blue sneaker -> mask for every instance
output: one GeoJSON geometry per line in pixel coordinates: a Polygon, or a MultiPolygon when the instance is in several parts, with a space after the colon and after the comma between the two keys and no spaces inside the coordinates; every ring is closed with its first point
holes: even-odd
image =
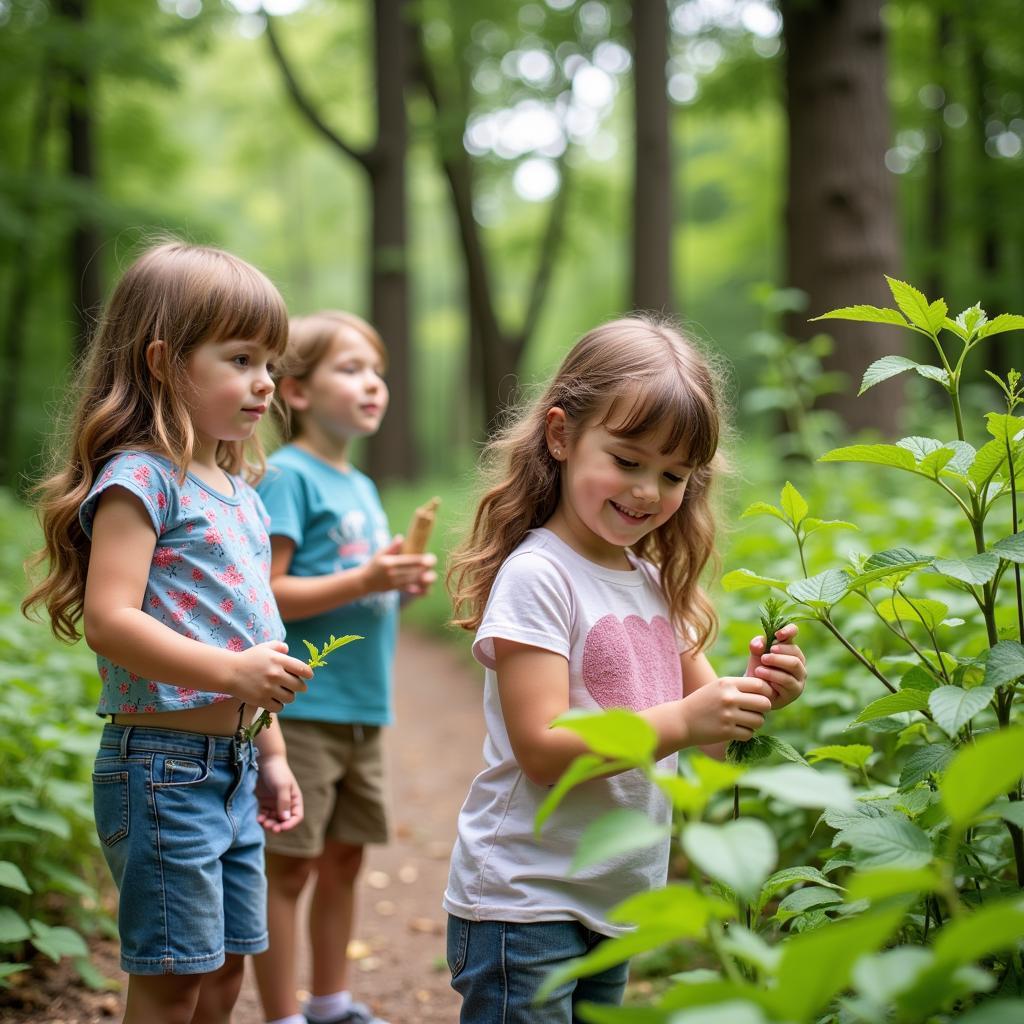
{"type": "Polygon", "coordinates": [[[354,1001],[344,1013],[328,1020],[316,1020],[306,1015],[307,1024],[389,1024],[382,1019],[375,1016],[365,1004],[354,1001]]]}

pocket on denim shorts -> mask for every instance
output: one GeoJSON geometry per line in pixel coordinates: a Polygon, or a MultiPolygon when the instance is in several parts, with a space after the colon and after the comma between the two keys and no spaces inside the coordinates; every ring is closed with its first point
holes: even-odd
{"type": "Polygon", "coordinates": [[[130,817],[128,771],[112,772],[93,772],[94,815],[97,833],[101,843],[108,847],[114,845],[128,834],[130,817]]]}
{"type": "Polygon", "coordinates": [[[460,974],[466,963],[470,926],[471,922],[454,916],[450,914],[448,923],[447,936],[447,964],[453,980],[460,974]]]}
{"type": "Polygon", "coordinates": [[[155,756],[152,771],[153,784],[158,788],[184,786],[202,782],[208,777],[209,769],[206,759],[177,754],[169,754],[155,756]]]}

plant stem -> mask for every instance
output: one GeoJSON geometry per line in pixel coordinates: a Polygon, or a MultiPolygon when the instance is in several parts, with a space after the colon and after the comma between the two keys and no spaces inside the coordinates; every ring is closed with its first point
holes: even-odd
{"type": "Polygon", "coordinates": [[[819,619],[833,635],[847,650],[850,654],[866,668],[892,693],[896,693],[898,688],[886,678],[884,674],[851,643],[839,630],[826,612],[819,619]]]}

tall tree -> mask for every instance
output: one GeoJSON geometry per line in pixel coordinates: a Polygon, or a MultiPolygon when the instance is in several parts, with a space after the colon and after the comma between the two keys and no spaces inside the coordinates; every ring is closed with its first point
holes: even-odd
{"type": "MultiPolygon", "coordinates": [[[[82,44],[69,48],[72,55],[65,68],[67,104],[65,119],[67,134],[67,173],[77,189],[87,198],[96,187],[96,161],[93,125],[94,87],[88,47],[82,44]]],[[[100,252],[101,240],[95,219],[89,211],[91,202],[80,202],[70,234],[68,255],[71,292],[70,296],[74,327],[73,353],[76,359],[83,354],[92,325],[103,299],[100,252]]],[[[87,0],[59,0],[57,11],[68,23],[74,37],[84,42],[87,33],[89,12],[87,0]]]]}
{"type": "MultiPolygon", "coordinates": [[[[885,34],[881,14],[882,0],[780,0],[786,53],[786,104],[789,130],[786,215],[786,283],[807,293],[811,315],[856,302],[887,306],[892,302],[882,275],[900,277],[901,250],[892,179],[884,160],[890,141],[885,34]]],[[[888,434],[897,429],[902,402],[902,384],[895,378],[857,400],[855,386],[826,400],[851,429],[875,427],[888,434]]],[[[828,324],[837,343],[827,368],[846,373],[854,385],[870,361],[902,348],[899,337],[880,337],[881,331],[865,332],[843,322],[828,324]]],[[[787,325],[792,336],[805,339],[819,329],[800,316],[787,325]]]]}
{"type": "Polygon", "coordinates": [[[670,311],[673,307],[672,262],[672,182],[666,66],[668,59],[668,10],[664,0],[633,0],[632,13],[634,61],[635,133],[633,205],[632,304],[637,309],[670,311]]]}
{"type": "Polygon", "coordinates": [[[408,134],[405,91],[409,76],[409,25],[407,0],[373,0],[374,40],[374,77],[376,101],[376,139],[364,149],[352,145],[330,126],[324,114],[300,84],[282,48],[272,16],[266,16],[266,38],[293,103],[304,118],[341,155],[356,162],[366,174],[371,198],[371,220],[369,261],[370,318],[387,343],[390,355],[388,381],[391,397],[389,412],[369,447],[369,471],[378,479],[411,479],[416,475],[417,463],[412,411],[410,317],[406,177],[408,134]]]}

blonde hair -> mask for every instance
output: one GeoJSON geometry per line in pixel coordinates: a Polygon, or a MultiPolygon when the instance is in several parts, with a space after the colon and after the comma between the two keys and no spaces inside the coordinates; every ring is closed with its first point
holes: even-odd
{"type": "Polygon", "coordinates": [[[699,585],[700,576],[710,561],[717,570],[712,484],[725,463],[717,448],[724,428],[718,376],[693,342],[668,320],[634,314],[597,327],[578,341],[541,395],[488,445],[483,458],[486,490],[479,503],[468,538],[451,556],[447,578],[455,612],[453,624],[472,631],[479,626],[491,588],[501,565],[529,531],[544,524],[555,512],[560,496],[560,464],[550,454],[546,440],[546,412],[554,406],[563,409],[571,439],[598,422],[616,436],[633,437],[667,432],[663,450],[667,454],[685,445],[692,470],[681,506],[674,516],[643,538],[633,551],[659,568],[661,587],[676,626],[693,631],[699,649],[711,642],[717,631],[717,615],[699,585]]]}
{"type": "MultiPolygon", "coordinates": [[[[368,342],[380,356],[383,370],[387,369],[388,355],[383,339],[372,325],[357,315],[337,310],[325,310],[301,317],[292,318],[289,324],[289,335],[287,349],[278,369],[278,379],[289,377],[302,381],[308,378],[329,352],[335,341],[347,333],[354,333],[368,342]]],[[[301,430],[301,418],[297,411],[290,408],[278,391],[272,407],[282,437],[288,441],[298,432],[292,420],[298,420],[298,430],[301,430]]]]}
{"type": "MultiPolygon", "coordinates": [[[[284,351],[287,339],[287,312],[281,295],[266,276],[250,264],[222,250],[173,240],[151,246],[124,273],[104,310],[83,361],[74,374],[79,396],[67,423],[64,440],[54,446],[52,474],[34,489],[45,545],[28,560],[27,570],[46,563],[47,573],[21,604],[26,615],[44,604],[55,636],[71,643],[79,638],[77,625],[82,613],[90,545],[77,516],[103,465],[117,452],[142,449],[166,456],[184,474],[195,449],[187,371],[188,357],[204,342],[234,338],[259,341],[276,355],[284,351]],[[159,338],[160,378],[150,372],[146,349],[159,338]]],[[[250,481],[258,479],[266,465],[259,440],[219,442],[216,463],[229,473],[243,473],[250,481]]]]}

